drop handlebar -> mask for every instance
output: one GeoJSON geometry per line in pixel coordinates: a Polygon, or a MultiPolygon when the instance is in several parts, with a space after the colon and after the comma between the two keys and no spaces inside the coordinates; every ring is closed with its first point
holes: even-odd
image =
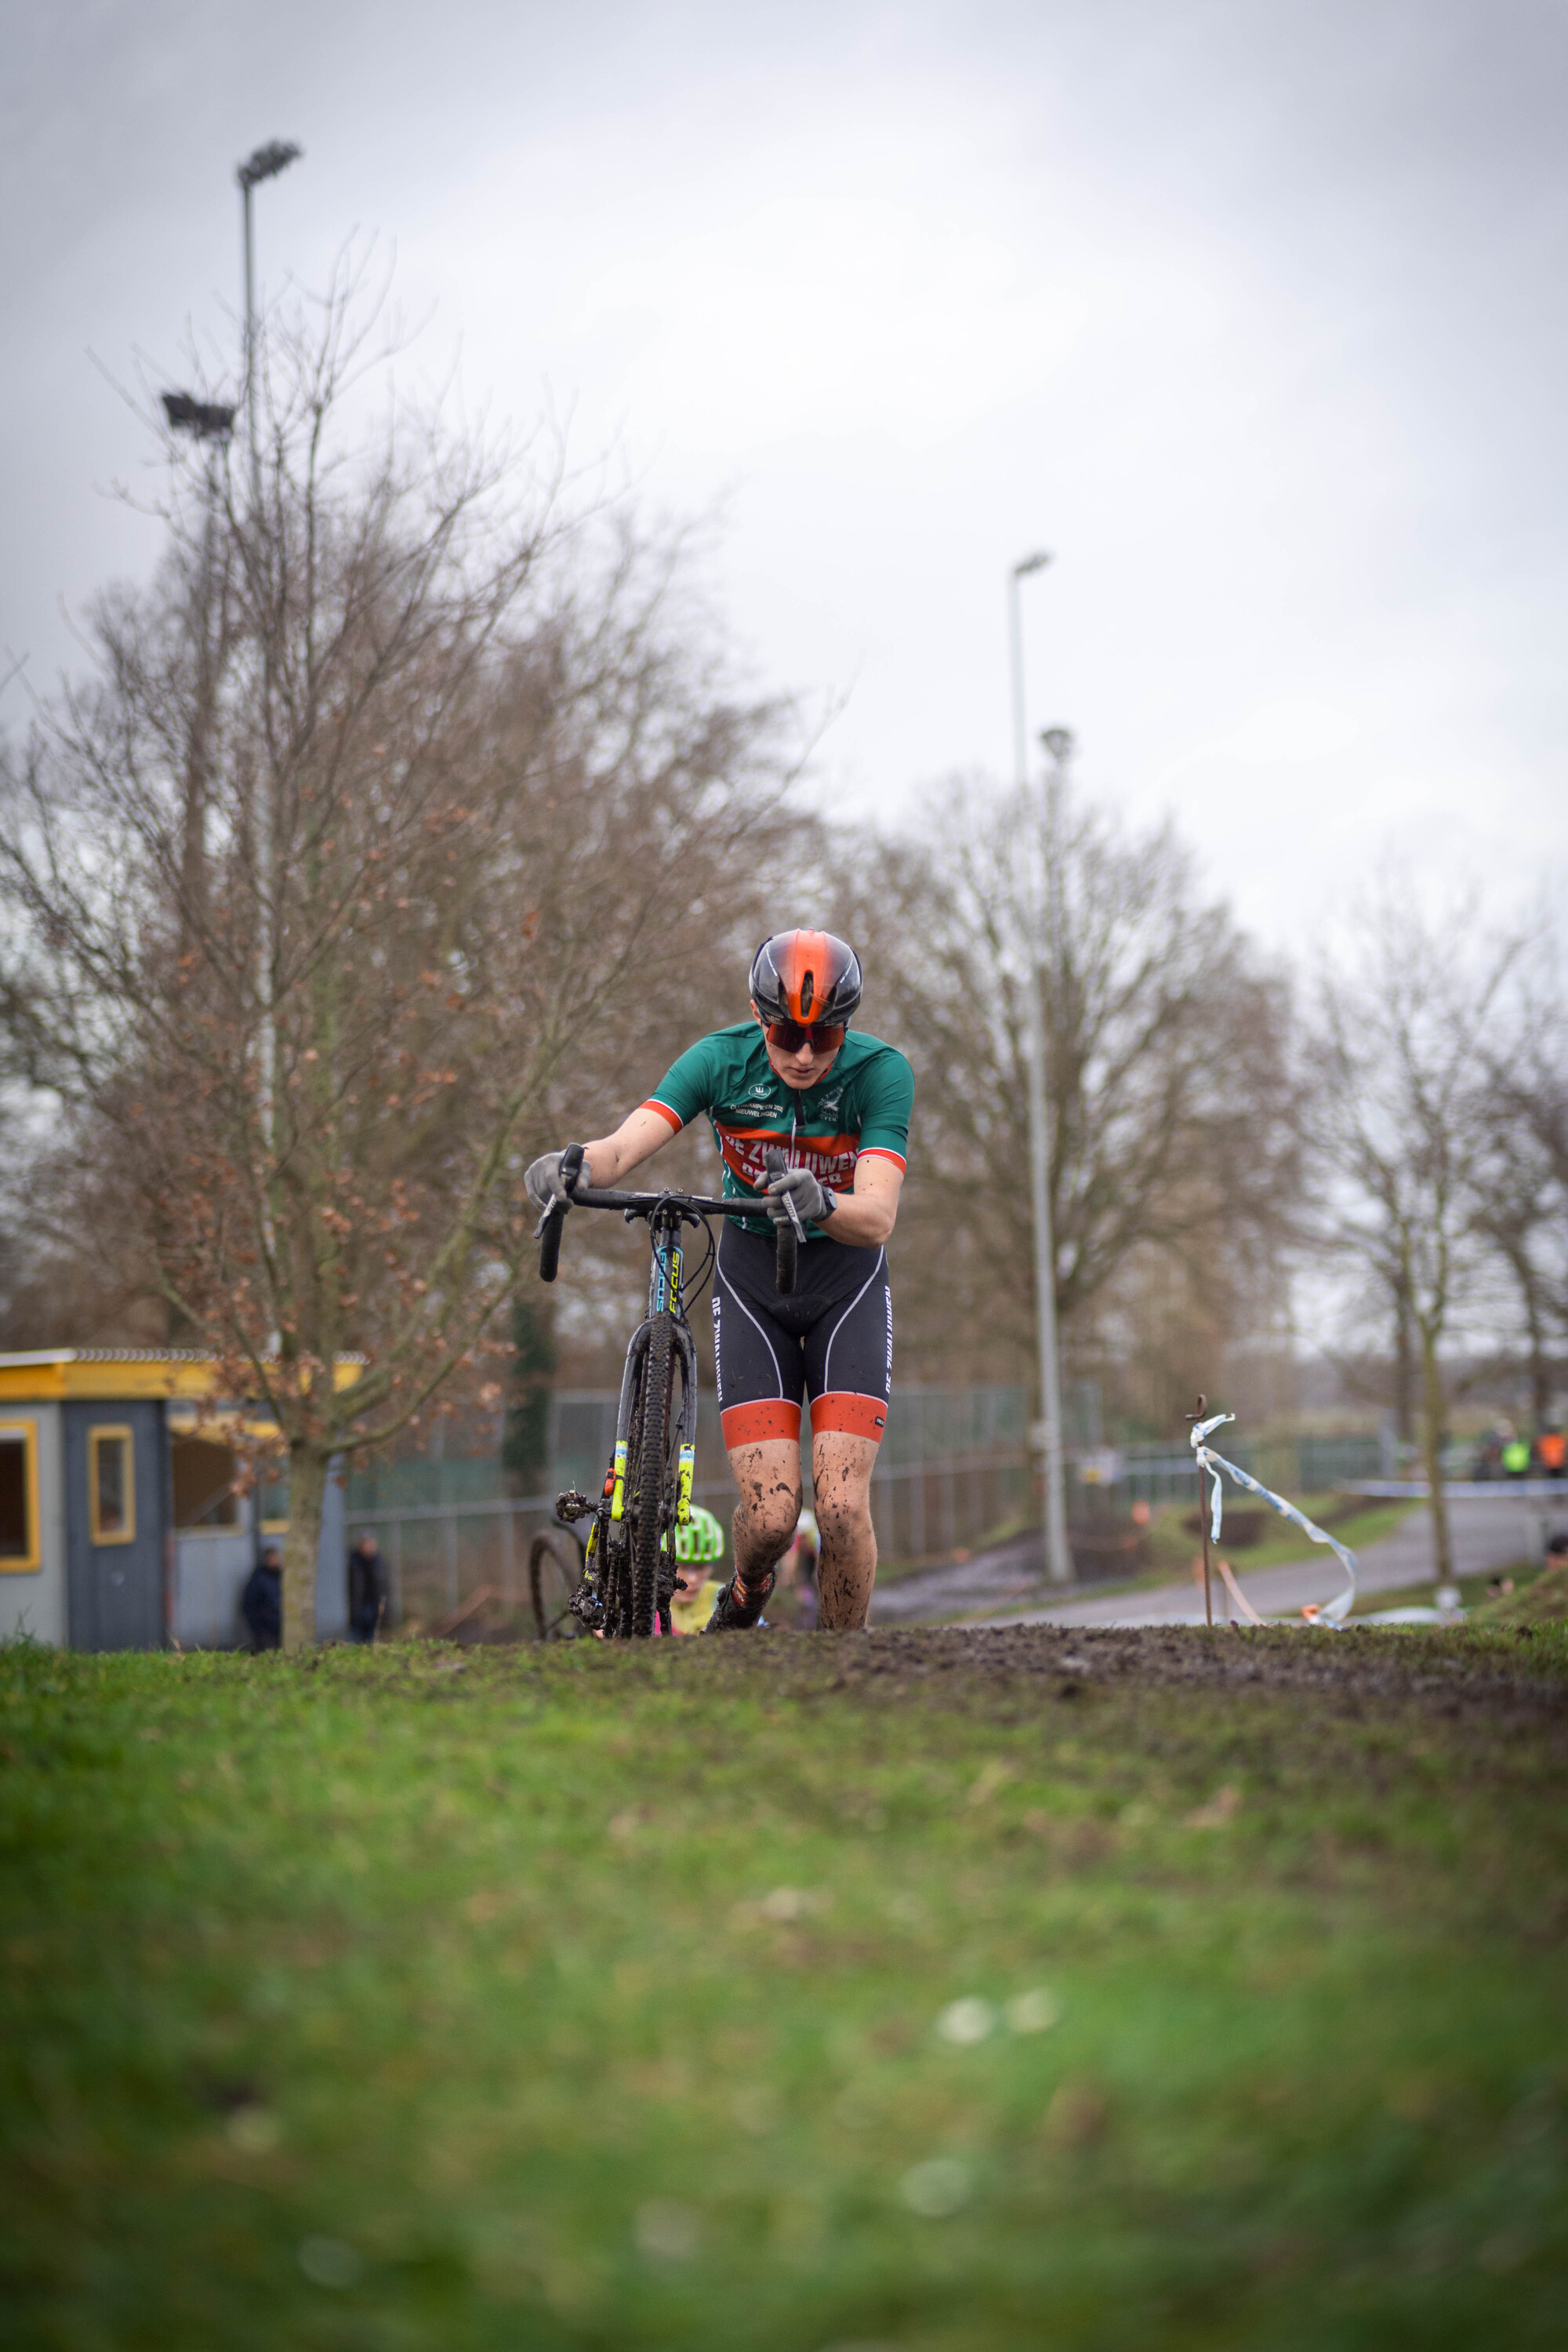
{"type": "MultiPolygon", "coordinates": [[[[759,1199],[753,1205],[740,1196],[725,1198],[690,1194],[668,1189],[658,1192],[636,1192],[583,1186],[574,1190],[570,1205],[619,1211],[633,1217],[649,1215],[662,1206],[694,1216],[767,1213],[759,1199]]],[[[805,1235],[794,1202],[787,1202],[788,1216],[776,1223],[775,1285],[781,1294],[789,1295],[796,1288],[799,1244],[805,1235]]],[[[557,1202],[542,1215],[535,1231],[540,1243],[540,1277],[548,1284],[556,1278],[562,1238],[568,1204],[557,1202]]],[[[583,1162],[583,1147],[574,1145],[563,1155],[561,1174],[570,1187],[583,1162]]],[[[772,1150],[766,1155],[769,1175],[782,1172],[784,1163],[782,1152],[772,1150]]]]}

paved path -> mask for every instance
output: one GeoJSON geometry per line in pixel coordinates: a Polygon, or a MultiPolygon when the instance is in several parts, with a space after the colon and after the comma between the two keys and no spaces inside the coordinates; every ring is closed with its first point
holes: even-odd
{"type": "MultiPolygon", "coordinates": [[[[967,1563],[939,1569],[877,1591],[870,1617],[875,1625],[929,1622],[961,1617],[969,1622],[1111,1626],[1204,1622],[1202,1588],[1188,1580],[1143,1591],[1052,1601],[1042,1574],[1038,1536],[999,1548],[967,1563]]],[[[1496,1499],[1455,1498],[1449,1507],[1457,1572],[1468,1576],[1515,1564],[1537,1549],[1540,1511],[1500,1495],[1496,1499]]],[[[1297,1614],[1303,1605],[1325,1602],[1343,1589],[1343,1573],[1332,1554],[1322,1549],[1299,1561],[1237,1576],[1242,1588],[1259,1615],[1297,1614]]],[[[1405,1590],[1433,1581],[1429,1515],[1417,1508],[1387,1538],[1368,1546],[1357,1556],[1361,1595],[1405,1590]]],[[[1215,1580],[1215,1619],[1221,1616],[1229,1597],[1217,1576],[1215,1580]]],[[[1552,1523],[1568,1527],[1567,1496],[1552,1523]]]]}

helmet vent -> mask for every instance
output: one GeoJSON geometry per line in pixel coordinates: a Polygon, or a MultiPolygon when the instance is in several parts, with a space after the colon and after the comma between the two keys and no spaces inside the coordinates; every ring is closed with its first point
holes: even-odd
{"type": "Polygon", "coordinates": [[[809,1018],[814,993],[814,973],[808,969],[803,978],[800,993],[801,1019],[805,1020],[809,1018]]]}

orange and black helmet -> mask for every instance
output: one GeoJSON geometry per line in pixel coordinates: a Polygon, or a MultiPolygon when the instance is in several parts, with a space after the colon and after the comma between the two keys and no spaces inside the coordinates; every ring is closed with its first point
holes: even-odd
{"type": "Polygon", "coordinates": [[[760,1013],[766,1018],[806,1025],[847,1024],[859,1006],[863,987],[861,967],[855,952],[843,940],[821,931],[795,929],[773,934],[758,948],[750,974],[750,993],[760,1013]]]}

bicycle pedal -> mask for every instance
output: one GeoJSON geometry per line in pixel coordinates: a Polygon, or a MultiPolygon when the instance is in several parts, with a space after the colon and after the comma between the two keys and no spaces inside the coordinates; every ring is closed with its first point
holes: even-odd
{"type": "Polygon", "coordinates": [[[574,1487],[561,1492],[556,1498],[556,1516],[562,1521],[570,1523],[591,1515],[597,1506],[574,1487]]]}

